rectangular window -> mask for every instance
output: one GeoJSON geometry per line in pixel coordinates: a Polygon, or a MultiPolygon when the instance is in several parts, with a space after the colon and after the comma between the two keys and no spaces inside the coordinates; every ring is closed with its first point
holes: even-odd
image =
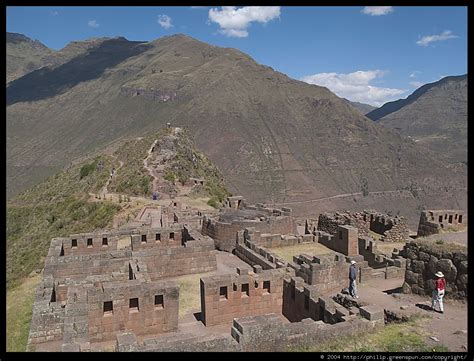
{"type": "Polygon", "coordinates": [[[242,284],[241,289],[241,293],[242,297],[248,297],[249,295],[249,284],[242,284]]]}
{"type": "Polygon", "coordinates": [[[307,295],[305,295],[304,306],[306,310],[309,310],[309,296],[307,295]]]}
{"type": "Polygon", "coordinates": [[[263,289],[264,293],[270,293],[270,281],[264,281],[263,284],[263,289]]]}
{"type": "Polygon", "coordinates": [[[103,309],[104,315],[111,314],[113,313],[113,302],[111,301],[107,301],[103,303],[103,309]]]}
{"type": "Polygon", "coordinates": [[[93,246],[93,242],[92,238],[88,238],[87,241],[87,247],[89,247],[89,248],[93,246]]]}
{"type": "Polygon", "coordinates": [[[462,215],[459,215],[458,222],[458,223],[462,223],[462,215]]]}
{"type": "Polygon", "coordinates": [[[161,241],[161,237],[160,233],[156,233],[156,237],[155,240],[157,241],[161,241]]]}
{"type": "Polygon", "coordinates": [[[174,232],[171,232],[169,238],[170,240],[174,240],[174,236],[175,236],[174,232]]]}
{"type": "Polygon", "coordinates": [[[129,300],[129,307],[130,311],[138,311],[139,309],[139,303],[138,298],[133,298],[129,300]]]}
{"type": "Polygon", "coordinates": [[[443,216],[441,216],[443,215],[439,216],[439,222],[441,223],[443,220],[443,216]]]}
{"type": "Polygon", "coordinates": [[[164,299],[163,295],[155,295],[154,302],[155,308],[164,308],[164,299]]]}
{"type": "Polygon", "coordinates": [[[227,291],[227,287],[220,287],[219,293],[221,301],[223,299],[227,299],[228,297],[227,291]]]}
{"type": "Polygon", "coordinates": [[[146,243],[147,241],[147,235],[145,234],[143,235],[141,235],[141,241],[142,243],[146,243]]]}
{"type": "Polygon", "coordinates": [[[77,248],[77,239],[73,239],[72,238],[71,243],[72,248],[77,248]]]}
{"type": "Polygon", "coordinates": [[[450,223],[451,224],[453,220],[453,216],[451,215],[449,215],[448,223],[450,223]]]}
{"type": "Polygon", "coordinates": [[[102,245],[105,246],[109,245],[108,244],[108,240],[107,237],[103,237],[102,241],[102,245]]]}

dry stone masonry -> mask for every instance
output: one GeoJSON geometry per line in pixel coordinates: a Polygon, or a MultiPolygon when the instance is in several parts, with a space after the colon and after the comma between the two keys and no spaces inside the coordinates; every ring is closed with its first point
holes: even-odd
{"type": "Polygon", "coordinates": [[[262,204],[250,205],[240,196],[229,197],[218,214],[201,212],[174,200],[168,206],[144,207],[135,220],[124,224],[118,229],[78,234],[53,239],[45,263],[43,278],[36,292],[28,344],[29,350],[48,351],[98,351],[110,349],[118,351],[285,351],[384,326],[387,313],[383,308],[361,303],[339,292],[346,287],[350,260],[356,260],[359,268],[359,282],[369,282],[374,279],[405,278],[404,292],[429,293],[432,274],[440,269],[447,276],[447,296],[465,298],[467,283],[467,252],[438,249],[422,243],[408,243],[401,252],[395,251],[390,255],[379,252],[372,233],[379,234],[381,241],[392,242],[408,239],[408,230],[403,218],[386,216],[373,211],[321,215],[317,227],[306,224],[305,234],[297,234],[296,224],[288,208],[275,209],[262,204]],[[180,298],[184,297],[176,278],[187,274],[201,274],[199,288],[200,311],[193,310],[184,315],[179,314],[180,298]],[[319,256],[298,253],[290,263],[274,253],[277,248],[318,243],[327,247],[329,253],[319,256]],[[226,260],[249,267],[218,263],[217,253],[227,255],[226,260]]]}
{"type": "Polygon", "coordinates": [[[405,281],[403,285],[403,291],[406,293],[413,293],[423,295],[430,294],[434,288],[435,273],[440,271],[444,274],[446,281],[446,290],[445,297],[450,298],[467,299],[468,273],[467,275],[468,266],[467,247],[454,245],[438,245],[435,243],[416,241],[412,241],[405,246],[401,253],[406,257],[406,264],[405,281]]]}

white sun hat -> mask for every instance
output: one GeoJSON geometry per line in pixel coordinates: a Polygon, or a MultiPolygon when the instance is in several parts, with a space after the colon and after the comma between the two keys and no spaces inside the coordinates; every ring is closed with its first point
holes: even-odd
{"type": "Polygon", "coordinates": [[[351,263],[352,264],[356,264],[356,261],[355,260],[351,260],[350,264],[351,263]]]}
{"type": "Polygon", "coordinates": [[[435,275],[435,276],[440,277],[444,277],[444,274],[440,271],[438,271],[435,275]]]}

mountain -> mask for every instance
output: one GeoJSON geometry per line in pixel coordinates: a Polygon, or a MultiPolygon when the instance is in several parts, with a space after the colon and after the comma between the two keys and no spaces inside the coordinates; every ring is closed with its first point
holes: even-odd
{"type": "Polygon", "coordinates": [[[22,34],[6,32],[7,58],[7,83],[17,79],[35,70],[45,67],[56,67],[84,53],[91,48],[99,46],[103,42],[112,38],[93,38],[82,41],[73,41],[61,50],[57,51],[50,49],[37,40],[33,40],[22,34]]]}
{"type": "Polygon", "coordinates": [[[7,191],[10,196],[38,182],[84,154],[104,147],[122,137],[148,135],[170,122],[174,126],[187,127],[195,138],[197,146],[220,168],[232,194],[243,194],[251,202],[273,202],[290,206],[299,214],[315,213],[328,207],[357,207],[369,205],[375,208],[388,207],[407,213],[417,222],[420,208],[427,206],[465,208],[466,197],[467,171],[465,166],[450,168],[433,154],[388,127],[371,121],[326,88],[295,80],[267,66],[258,64],[249,56],[235,49],[212,46],[184,35],[172,35],[149,42],[129,41],[123,38],[107,39],[59,66],[36,70],[10,83],[7,90],[7,191]],[[330,204],[313,200],[336,195],[330,204]],[[411,196],[408,189],[416,189],[417,197],[411,196]],[[366,197],[351,194],[363,190],[366,197]]]}
{"type": "Polygon", "coordinates": [[[7,56],[6,61],[7,65],[6,69],[7,73],[7,82],[14,80],[32,71],[44,66],[44,58],[52,54],[54,52],[36,39],[35,41],[21,34],[6,32],[6,50],[7,56]]]}
{"type": "Polygon", "coordinates": [[[369,113],[367,117],[397,130],[403,135],[411,137],[415,142],[432,150],[442,157],[446,157],[451,162],[467,162],[467,73],[466,75],[445,77],[438,81],[422,86],[407,98],[388,103],[369,113]]]}
{"type": "Polygon", "coordinates": [[[378,108],[368,104],[357,102],[353,102],[345,98],[342,98],[346,101],[351,105],[357,109],[364,115],[376,109],[376,108],[378,108]]]}

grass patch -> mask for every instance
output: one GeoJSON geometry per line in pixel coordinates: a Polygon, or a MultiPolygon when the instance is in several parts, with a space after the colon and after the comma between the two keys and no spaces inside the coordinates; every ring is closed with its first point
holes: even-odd
{"type": "Polygon", "coordinates": [[[195,274],[178,277],[173,280],[178,283],[180,288],[179,303],[179,318],[183,317],[187,314],[192,311],[199,311],[201,303],[200,302],[200,278],[211,273],[206,273],[204,274],[195,274]]]}
{"type": "Polygon", "coordinates": [[[434,242],[429,239],[419,238],[415,239],[417,240],[410,241],[422,246],[435,250],[443,252],[456,252],[467,253],[467,245],[462,245],[458,243],[450,242],[440,239],[439,239],[434,242]]]}
{"type": "Polygon", "coordinates": [[[7,292],[7,314],[6,331],[7,341],[6,348],[7,352],[24,352],[26,349],[29,332],[32,313],[32,309],[35,297],[35,290],[41,278],[41,274],[38,274],[28,278],[22,284],[17,287],[12,289],[7,292]]]}
{"type": "Polygon", "coordinates": [[[449,351],[447,347],[443,345],[429,346],[425,340],[427,335],[423,328],[426,318],[422,317],[416,317],[409,321],[404,323],[395,323],[389,324],[382,328],[370,332],[336,338],[333,340],[316,345],[307,347],[294,347],[288,351],[305,352],[445,352],[449,351]]]}
{"type": "Polygon", "coordinates": [[[393,251],[394,248],[398,250],[404,249],[403,248],[406,243],[407,242],[377,242],[377,250],[382,253],[387,255],[391,255],[393,251]]]}
{"type": "Polygon", "coordinates": [[[289,262],[293,262],[293,256],[295,256],[304,253],[316,256],[334,253],[334,252],[325,246],[319,243],[310,242],[312,243],[304,243],[292,246],[271,248],[271,252],[277,255],[285,260],[289,262]]]}

